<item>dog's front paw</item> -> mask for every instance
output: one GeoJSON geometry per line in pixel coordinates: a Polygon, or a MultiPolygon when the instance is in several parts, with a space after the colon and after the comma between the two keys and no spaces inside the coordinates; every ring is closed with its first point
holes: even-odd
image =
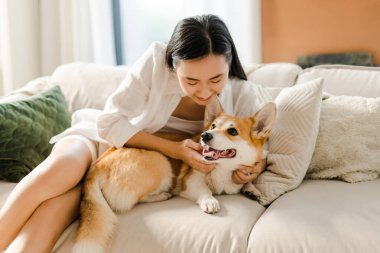
{"type": "Polygon", "coordinates": [[[200,208],[205,212],[210,214],[218,212],[220,210],[220,206],[218,200],[211,196],[200,200],[199,203],[200,208]]]}

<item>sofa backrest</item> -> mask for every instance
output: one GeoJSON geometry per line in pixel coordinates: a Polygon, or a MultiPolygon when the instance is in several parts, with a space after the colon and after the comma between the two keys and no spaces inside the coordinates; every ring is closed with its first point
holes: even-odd
{"type": "MultiPolygon", "coordinates": [[[[108,96],[114,91],[124,78],[128,70],[127,66],[108,66],[86,63],[71,63],[62,65],[55,70],[51,77],[51,81],[59,84],[67,100],[70,112],[83,108],[89,108],[102,109],[108,96]]],[[[302,69],[297,65],[289,63],[275,63],[271,64],[263,64],[249,65],[245,68],[248,79],[254,83],[266,86],[275,87],[285,87],[294,85],[298,74],[302,69]]]]}
{"type": "Polygon", "coordinates": [[[324,92],[336,95],[361,96],[366,97],[380,97],[380,67],[363,67],[359,66],[337,65],[321,65],[303,70],[299,75],[297,79],[296,84],[302,83],[319,77],[324,77],[324,92]]]}
{"type": "MultiPolygon", "coordinates": [[[[257,64],[244,66],[248,79],[253,83],[269,87],[286,87],[305,82],[320,77],[324,77],[324,91],[336,95],[352,95],[370,97],[380,97],[380,68],[376,67],[364,67],[340,65],[322,65],[303,70],[297,65],[290,63],[271,63],[269,64],[257,64]]],[[[114,91],[124,78],[128,70],[128,66],[109,66],[87,63],[72,63],[62,65],[55,70],[52,76],[35,79],[22,88],[14,92],[9,96],[1,98],[0,102],[8,102],[24,98],[38,93],[58,84],[66,98],[71,112],[84,108],[89,108],[102,109],[108,96],[114,91]]]]}
{"type": "Polygon", "coordinates": [[[114,91],[124,78],[128,70],[128,66],[110,66],[88,63],[72,63],[59,66],[53,73],[51,77],[52,82],[59,84],[67,100],[69,108],[71,112],[84,108],[88,108],[103,109],[107,98],[114,91]]]}

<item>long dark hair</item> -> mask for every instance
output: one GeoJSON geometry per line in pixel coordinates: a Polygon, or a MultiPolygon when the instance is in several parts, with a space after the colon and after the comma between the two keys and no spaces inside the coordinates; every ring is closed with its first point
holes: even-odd
{"type": "Polygon", "coordinates": [[[225,56],[230,67],[229,73],[229,77],[236,77],[240,79],[247,80],[247,78],[240,61],[232,38],[225,23],[218,17],[214,15],[209,14],[207,15],[203,15],[191,17],[181,20],[176,26],[166,49],[166,63],[171,70],[174,70],[177,61],[195,59],[204,57],[210,54],[223,55],[225,56]]]}

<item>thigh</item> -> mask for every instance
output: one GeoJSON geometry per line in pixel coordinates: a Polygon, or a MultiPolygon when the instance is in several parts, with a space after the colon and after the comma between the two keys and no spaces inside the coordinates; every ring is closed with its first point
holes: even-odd
{"type": "Polygon", "coordinates": [[[46,190],[50,198],[60,194],[76,186],[81,180],[93,161],[91,148],[89,146],[86,142],[79,138],[67,137],[57,142],[54,147],[50,155],[28,175],[25,179],[29,179],[29,183],[34,184],[38,184],[41,191],[46,190]]]}

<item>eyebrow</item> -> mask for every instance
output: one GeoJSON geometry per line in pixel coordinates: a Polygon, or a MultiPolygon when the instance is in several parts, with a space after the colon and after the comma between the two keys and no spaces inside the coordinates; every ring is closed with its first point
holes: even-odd
{"type": "MultiPolygon", "coordinates": [[[[210,78],[209,80],[215,79],[223,75],[223,73],[219,74],[215,76],[210,78]]],[[[184,77],[187,79],[193,81],[199,81],[199,79],[192,78],[190,77],[184,77]]]]}

